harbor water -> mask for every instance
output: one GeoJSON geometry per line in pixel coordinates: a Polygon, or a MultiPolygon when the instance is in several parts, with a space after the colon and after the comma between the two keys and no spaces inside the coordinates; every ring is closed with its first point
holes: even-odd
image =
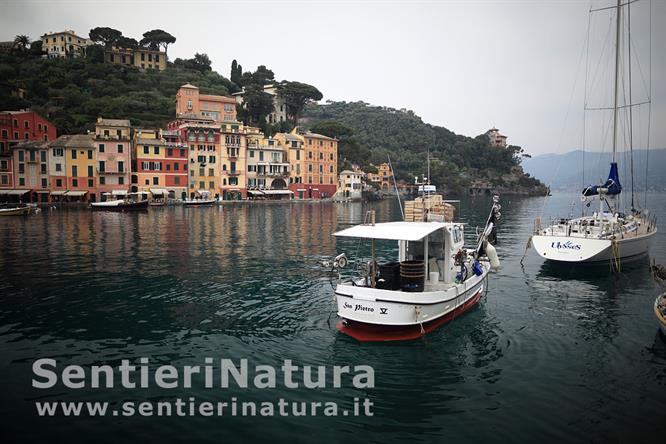
{"type": "MultiPolygon", "coordinates": [[[[0,377],[3,387],[0,414],[5,442],[61,441],[66,442],[349,442],[663,442],[666,431],[666,343],[653,314],[653,302],[660,290],[650,277],[647,258],[622,265],[622,273],[612,275],[608,267],[552,266],[529,250],[522,267],[520,262],[536,216],[580,214],[577,195],[557,194],[544,206],[543,198],[503,197],[497,248],[503,268],[490,276],[489,287],[477,307],[420,340],[395,343],[359,343],[335,330],[334,277],[319,262],[345,251],[351,261],[344,274],[351,273],[359,256],[367,258],[370,246],[332,237],[333,232],[363,221],[366,210],[375,208],[378,222],[401,219],[396,199],[369,204],[294,203],[152,208],[144,213],[107,213],[71,208],[46,209],[35,216],[0,219],[0,377]],[[287,358],[298,366],[370,365],[374,370],[374,388],[359,388],[347,381],[340,387],[290,389],[280,383],[274,389],[205,387],[197,376],[191,388],[164,389],[153,385],[132,390],[120,387],[69,389],[60,383],[46,390],[32,387],[34,361],[43,357],[57,360],[59,369],[67,365],[119,365],[124,358],[134,362],[149,357],[149,365],[203,365],[205,358],[247,359],[250,366],[271,365],[279,368],[287,358]],[[46,401],[107,401],[116,407],[126,400],[157,402],[177,398],[205,401],[332,401],[351,410],[355,398],[371,399],[373,416],[173,416],[39,417],[34,404],[46,401]]],[[[474,227],[484,225],[491,203],[490,198],[463,199],[456,214],[466,225],[466,240],[474,242],[474,227]]],[[[666,198],[656,194],[647,196],[661,227],[649,256],[666,265],[666,198]]],[[[394,259],[396,243],[378,242],[379,262],[394,259]]]]}

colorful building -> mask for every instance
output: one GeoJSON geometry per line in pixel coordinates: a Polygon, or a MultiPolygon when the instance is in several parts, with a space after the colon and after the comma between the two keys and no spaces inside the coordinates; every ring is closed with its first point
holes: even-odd
{"type": "MultiPolygon", "coordinates": [[[[0,195],[0,201],[14,200],[24,188],[18,189],[19,182],[16,178],[18,169],[14,161],[13,147],[22,142],[31,141],[50,141],[56,139],[56,129],[53,124],[36,113],[31,111],[25,110],[21,111],[8,111],[0,112],[0,195]],[[11,200],[8,196],[14,196],[11,200]]],[[[20,195],[21,198],[36,197],[31,194],[27,196],[20,195]]]]}
{"type": "Polygon", "coordinates": [[[208,95],[200,94],[198,87],[190,84],[186,84],[181,86],[176,95],[176,117],[189,116],[200,117],[210,119],[215,122],[236,122],[236,100],[234,97],[214,95],[208,95]]]}
{"type": "Polygon", "coordinates": [[[95,139],[97,158],[96,172],[98,177],[98,200],[103,200],[110,195],[123,195],[129,190],[130,182],[130,172],[132,147],[131,142],[131,128],[129,120],[121,119],[105,119],[101,118],[97,119],[95,130],[95,139]]]}
{"type": "Polygon", "coordinates": [[[34,202],[47,203],[49,199],[48,147],[48,142],[41,140],[33,141],[22,141],[13,146],[13,163],[16,167],[14,172],[15,182],[15,189],[14,193],[18,195],[23,202],[34,202]]]}
{"type": "Polygon", "coordinates": [[[287,188],[290,174],[290,164],[288,160],[288,151],[282,139],[266,138],[260,133],[247,134],[247,177],[248,197],[272,199],[291,199],[294,193],[287,188]]]}
{"type": "Polygon", "coordinates": [[[223,200],[238,200],[247,197],[247,183],[246,166],[247,140],[244,127],[242,123],[236,122],[231,123],[224,123],[220,125],[220,138],[221,142],[220,161],[221,172],[220,195],[223,200]]]}
{"type": "Polygon", "coordinates": [[[105,51],[103,60],[107,63],[119,64],[129,66],[134,66],[141,69],[151,69],[164,70],[167,66],[167,57],[164,51],[141,47],[135,48],[123,48],[114,46],[110,49],[105,51]]]}
{"type": "Polygon", "coordinates": [[[302,162],[302,170],[303,184],[293,184],[289,187],[296,193],[298,189],[306,191],[298,193],[303,193],[305,197],[317,199],[322,198],[329,198],[333,196],[337,189],[337,166],[338,144],[337,139],[310,132],[304,132],[300,134],[304,142],[304,158],[302,162]]]}
{"type": "Polygon", "coordinates": [[[187,198],[188,186],[188,146],[181,141],[179,135],[178,131],[173,131],[163,130],[162,135],[166,147],[165,164],[166,173],[165,182],[168,199],[183,199],[187,198]]]}
{"type": "Polygon", "coordinates": [[[189,146],[188,155],[189,174],[188,179],[188,197],[193,198],[198,194],[207,192],[216,197],[220,197],[221,179],[220,157],[221,149],[220,125],[207,117],[198,117],[194,115],[183,115],[168,124],[167,129],[178,133],[181,143],[189,146]]]}
{"type": "Polygon", "coordinates": [[[66,30],[59,32],[53,32],[44,34],[41,38],[42,42],[42,49],[46,54],[48,58],[85,57],[86,49],[92,42],[87,38],[79,36],[72,30],[66,30]]]}
{"type": "Polygon", "coordinates": [[[377,166],[378,173],[368,173],[367,176],[368,181],[376,187],[381,190],[387,190],[391,189],[393,176],[389,163],[383,163],[377,166]]]}
{"type": "Polygon", "coordinates": [[[98,178],[96,173],[97,151],[94,133],[84,135],[69,135],[61,136],[57,139],[49,144],[50,149],[61,149],[64,160],[65,167],[66,191],[63,195],[68,201],[96,201],[99,199],[98,188],[98,178]]]}

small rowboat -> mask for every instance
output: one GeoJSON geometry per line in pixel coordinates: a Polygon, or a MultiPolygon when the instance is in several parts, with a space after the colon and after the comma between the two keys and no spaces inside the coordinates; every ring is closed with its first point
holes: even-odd
{"type": "Polygon", "coordinates": [[[183,201],[183,205],[188,206],[209,206],[214,205],[217,201],[214,199],[194,199],[192,200],[185,200],[183,201]]]}

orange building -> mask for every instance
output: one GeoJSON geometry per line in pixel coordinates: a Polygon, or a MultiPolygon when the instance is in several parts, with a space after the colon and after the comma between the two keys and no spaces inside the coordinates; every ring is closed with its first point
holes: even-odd
{"type": "Polygon", "coordinates": [[[337,167],[338,145],[337,139],[314,133],[308,132],[304,132],[299,135],[303,138],[303,159],[301,163],[303,183],[290,185],[290,189],[294,192],[296,197],[311,198],[331,198],[337,189],[337,167]]]}
{"type": "Polygon", "coordinates": [[[230,96],[208,95],[200,94],[198,87],[190,84],[186,84],[180,87],[176,95],[176,113],[177,117],[191,115],[197,117],[209,118],[216,122],[236,122],[236,99],[230,96]]]}
{"type": "Polygon", "coordinates": [[[96,145],[94,139],[94,134],[89,134],[85,135],[69,135],[61,136],[57,139],[49,144],[50,149],[61,150],[64,158],[67,192],[63,193],[67,200],[74,201],[97,201],[99,197],[97,188],[98,180],[96,169],[97,156],[96,155],[96,145]]]}

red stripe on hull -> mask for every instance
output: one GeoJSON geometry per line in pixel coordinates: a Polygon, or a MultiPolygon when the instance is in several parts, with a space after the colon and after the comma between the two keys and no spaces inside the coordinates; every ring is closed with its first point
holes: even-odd
{"type": "Polygon", "coordinates": [[[356,321],[346,320],[340,320],[335,327],[341,332],[361,342],[399,341],[404,340],[415,340],[431,332],[469,310],[479,302],[482,292],[480,289],[473,297],[466,301],[463,305],[444,315],[439,318],[425,323],[421,325],[395,326],[375,324],[370,324],[356,321]]]}

